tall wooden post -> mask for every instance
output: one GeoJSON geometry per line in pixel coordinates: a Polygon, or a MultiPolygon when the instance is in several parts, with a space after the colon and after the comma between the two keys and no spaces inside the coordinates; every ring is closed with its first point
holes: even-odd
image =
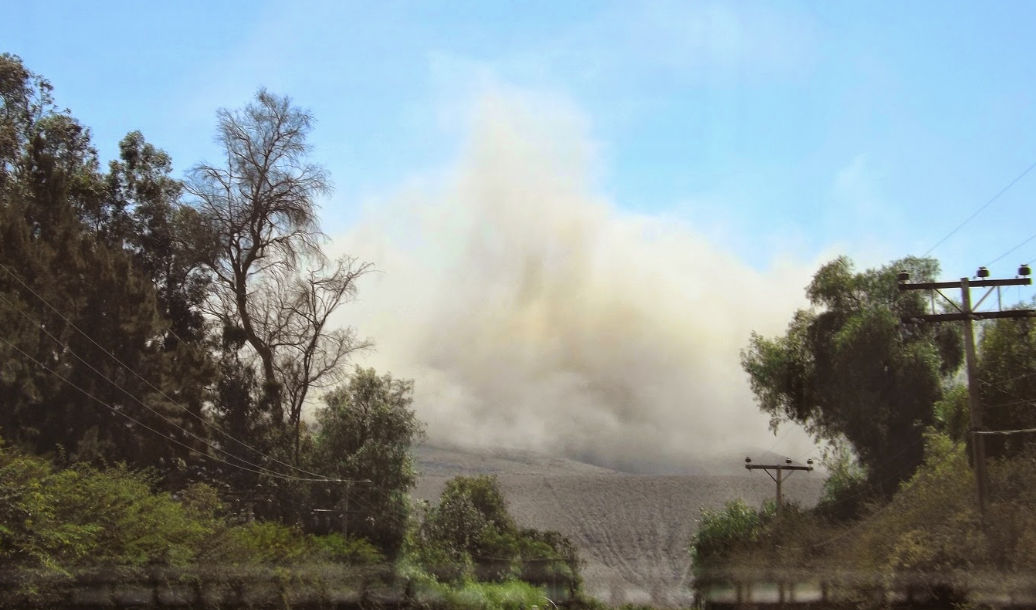
{"type": "Polygon", "coordinates": [[[983,415],[979,389],[977,381],[977,362],[975,349],[969,279],[961,277],[962,305],[962,312],[966,316],[963,322],[966,367],[967,371],[972,449],[977,487],[977,493],[980,510],[984,513],[988,507],[988,479],[984,446],[984,435],[975,433],[982,430],[983,422],[983,415]]]}

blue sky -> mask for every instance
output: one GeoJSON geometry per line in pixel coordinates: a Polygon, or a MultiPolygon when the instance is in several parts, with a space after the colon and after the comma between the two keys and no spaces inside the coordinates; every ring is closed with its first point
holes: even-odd
{"type": "MultiPolygon", "coordinates": [[[[1036,159],[1036,66],[1030,28],[1036,7],[1027,2],[773,2],[528,2],[517,6],[488,2],[252,2],[175,2],[5,2],[0,46],[55,83],[57,100],[93,129],[102,157],[110,157],[120,136],[134,128],[171,153],[179,170],[210,154],[214,109],[242,105],[259,84],[290,95],[317,115],[317,158],[331,168],[338,189],[323,213],[332,230],[348,225],[364,197],[386,191],[413,174],[436,167],[454,155],[464,129],[458,110],[485,78],[560,97],[582,112],[600,152],[593,185],[621,208],[674,214],[718,236],[757,266],[763,266],[777,243],[806,258],[831,247],[870,262],[926,250],[1036,159]]],[[[952,278],[966,274],[1036,232],[1028,214],[1036,183],[1032,175],[935,252],[952,278]]],[[[1020,260],[1036,258],[1036,241],[1002,262],[1004,274],[1020,260]]]]}
{"type": "MultiPolygon", "coordinates": [[[[865,267],[928,251],[1036,160],[1036,51],[1031,34],[1036,4],[1024,2],[521,2],[15,2],[3,1],[0,46],[52,81],[57,101],[92,129],[102,159],[111,159],[123,134],[136,129],[172,155],[177,172],[218,155],[212,140],[216,108],[243,106],[260,86],[288,95],[315,114],[314,159],[329,168],[337,188],[321,214],[336,251],[356,252],[383,270],[364,285],[348,321],[379,342],[373,365],[417,380],[416,407],[434,438],[466,438],[544,450],[558,445],[608,464],[651,461],[681,468],[690,452],[767,448],[775,442],[754,405],[737,357],[753,329],[771,336],[783,330],[817,264],[844,253],[865,267]],[[514,430],[538,431],[515,441],[514,430]]],[[[947,279],[966,276],[1036,233],[1030,210],[1036,191],[1036,169],[935,250],[947,279]]],[[[1036,259],[1036,238],[991,267],[995,276],[1013,276],[1017,263],[1036,259]]],[[[815,450],[801,432],[778,438],[777,450],[798,458],[815,450]]],[[[1033,291],[1018,289],[1005,297],[1028,300],[1033,291]]]]}

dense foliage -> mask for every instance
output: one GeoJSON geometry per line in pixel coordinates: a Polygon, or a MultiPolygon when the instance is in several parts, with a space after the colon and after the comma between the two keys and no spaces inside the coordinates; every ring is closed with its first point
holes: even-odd
{"type": "Polygon", "coordinates": [[[943,381],[961,366],[963,351],[959,330],[953,325],[900,326],[901,316],[924,314],[927,303],[918,291],[898,291],[897,272],[908,269],[914,281],[932,281],[939,268],[933,259],[907,258],[875,270],[856,274],[849,259],[840,258],[821,267],[806,291],[813,307],[796,312],[785,335],[772,340],[753,333],[750,346],[741,356],[761,409],[770,415],[774,428],[782,421],[796,421],[820,439],[848,441],[876,487],[889,496],[920,464],[922,457],[921,432],[934,421],[934,406],[943,396],[943,381]]]}
{"type": "Polygon", "coordinates": [[[121,141],[119,159],[101,168],[87,128],[54,103],[51,85],[12,55],[2,54],[0,65],[0,435],[0,521],[0,562],[3,568],[70,574],[87,567],[166,567],[365,564],[393,561],[420,568],[420,582],[441,601],[460,607],[527,607],[542,602],[543,591],[517,579],[546,583],[546,573],[574,588],[578,583],[574,547],[558,534],[517,529],[492,481],[458,481],[422,524],[412,513],[409,492],[417,480],[412,450],[424,429],[411,408],[413,383],[367,369],[346,370],[349,357],[372,343],[330,323],[333,314],[357,295],[357,281],[372,267],[348,257],[330,261],[323,253],[316,199],[331,189],[328,173],[308,159],[311,114],[263,88],[243,109],[217,111],[217,136],[226,164],[198,163],[182,182],[173,177],[171,158],[135,131],[121,141]],[[490,561],[492,570],[457,570],[458,578],[438,578],[442,560],[467,566],[490,561]],[[319,399],[314,421],[307,424],[302,411],[319,399]]]}
{"type": "Polygon", "coordinates": [[[698,576],[703,576],[708,566],[720,563],[732,554],[757,543],[765,525],[775,514],[776,504],[767,505],[761,513],[748,506],[742,499],[728,501],[722,510],[702,510],[698,530],[691,544],[691,553],[698,576]]]}
{"type": "Polygon", "coordinates": [[[350,531],[375,542],[391,555],[395,555],[403,544],[410,515],[410,501],[407,491],[416,484],[417,470],[411,450],[423,437],[423,427],[411,409],[413,383],[386,375],[379,376],[374,370],[357,368],[347,383],[324,396],[325,408],[317,414],[318,430],[314,438],[313,460],[325,473],[340,479],[359,482],[331,486],[317,491],[321,502],[329,506],[349,505],[350,531]]]}
{"type": "Polygon", "coordinates": [[[43,568],[65,572],[86,567],[185,566],[196,563],[223,565],[249,565],[336,562],[357,564],[381,562],[381,554],[371,545],[361,540],[347,540],[337,533],[326,536],[306,535],[296,529],[271,522],[239,522],[223,505],[214,489],[203,482],[189,486],[176,496],[155,489],[157,481],[147,473],[120,467],[99,470],[86,464],[57,470],[47,460],[0,448],[0,559],[9,567],[43,568]]]}
{"type": "MultiPolygon", "coordinates": [[[[991,322],[983,326],[979,348],[980,364],[977,376],[984,413],[983,426],[990,430],[1015,430],[1036,428],[1036,411],[1033,400],[1036,395],[1036,326],[1028,319],[1005,319],[991,322]]],[[[996,456],[1017,456],[1036,436],[1030,435],[987,436],[985,440],[987,455],[996,456]]]]}
{"type": "Polygon", "coordinates": [[[576,549],[568,539],[555,532],[545,532],[519,528],[509,513],[495,478],[483,475],[475,477],[457,477],[447,482],[438,504],[427,509],[413,540],[416,561],[429,572],[450,583],[474,578],[496,581],[518,578],[562,586],[570,596],[577,591],[580,583],[576,549]]]}
{"type": "Polygon", "coordinates": [[[125,460],[132,464],[160,466],[189,462],[204,442],[205,430],[200,424],[204,394],[214,372],[202,347],[198,307],[204,282],[183,269],[191,265],[168,233],[180,220],[172,205],[178,192],[167,157],[134,132],[121,142],[121,160],[112,163],[107,174],[101,173],[88,130],[54,104],[49,83],[25,69],[17,58],[0,55],[0,328],[0,425],[8,438],[41,453],[64,452],[71,460],[91,462],[125,460]],[[149,442],[156,434],[172,442],[149,442]]]}
{"type": "Polygon", "coordinates": [[[1029,429],[1036,428],[1034,376],[1036,341],[1028,320],[1003,319],[979,325],[977,392],[986,409],[984,428],[1012,433],[987,437],[990,459],[990,508],[983,514],[977,506],[975,477],[971,469],[969,391],[956,374],[964,344],[952,324],[935,329],[900,324],[900,317],[923,312],[924,302],[895,288],[897,269],[909,269],[913,281],[933,280],[936,265],[929,259],[904,259],[875,271],[855,274],[846,258],[821,267],[807,291],[814,309],[797,312],[786,335],[773,340],[754,335],[742,358],[762,409],[777,423],[792,419],[830,443],[829,476],[820,503],[808,512],[791,507],[780,519],[761,514],[740,502],[730,502],[724,511],[703,513],[702,526],[692,546],[699,593],[735,582],[807,580],[818,574],[847,602],[872,603],[892,587],[908,587],[940,603],[965,603],[977,592],[1000,596],[1033,573],[1033,544],[1036,539],[1036,443],[1029,429]]]}

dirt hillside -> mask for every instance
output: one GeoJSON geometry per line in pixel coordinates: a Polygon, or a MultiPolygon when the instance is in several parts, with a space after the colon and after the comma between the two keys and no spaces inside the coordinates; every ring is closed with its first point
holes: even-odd
{"type": "MultiPolygon", "coordinates": [[[[774,483],[765,473],[757,471],[716,476],[628,474],[580,462],[523,451],[465,451],[424,447],[417,452],[422,474],[414,496],[434,503],[446,481],[456,475],[496,474],[515,518],[524,526],[556,530],[570,537],[580,548],[587,591],[609,603],[651,603],[662,606],[685,606],[690,602],[688,544],[695,531],[700,508],[716,508],[739,496],[755,506],[774,495],[774,483]]],[[[808,505],[815,503],[820,493],[823,477],[818,473],[797,473],[784,484],[786,499],[808,505]]]]}

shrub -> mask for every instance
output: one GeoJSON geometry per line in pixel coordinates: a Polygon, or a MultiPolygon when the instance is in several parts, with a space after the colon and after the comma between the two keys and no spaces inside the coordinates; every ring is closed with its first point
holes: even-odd
{"type": "Polygon", "coordinates": [[[166,493],[152,493],[152,479],[147,473],[133,472],[122,466],[102,471],[82,465],[57,472],[42,458],[18,455],[0,448],[0,492],[6,501],[1,503],[0,556],[17,564],[61,570],[87,563],[138,567],[148,565],[183,565],[192,561],[216,526],[213,519],[186,507],[166,493]]]}
{"type": "Polygon", "coordinates": [[[337,532],[324,536],[311,536],[311,542],[317,553],[327,560],[332,562],[353,565],[371,565],[385,562],[385,557],[375,546],[365,539],[361,538],[346,538],[337,532]]]}
{"type": "Polygon", "coordinates": [[[741,499],[726,502],[722,510],[713,510],[702,509],[699,528],[691,543],[691,553],[696,571],[705,569],[727,557],[735,550],[746,547],[757,541],[762,530],[763,521],[759,513],[750,507],[741,499]]]}
{"type": "Polygon", "coordinates": [[[425,510],[421,524],[411,537],[411,554],[419,565],[442,581],[457,584],[468,580],[503,582],[518,578],[534,583],[564,585],[573,596],[581,584],[578,569],[578,558],[574,544],[559,533],[518,528],[508,511],[495,476],[461,477],[448,481],[437,506],[425,510]]]}

